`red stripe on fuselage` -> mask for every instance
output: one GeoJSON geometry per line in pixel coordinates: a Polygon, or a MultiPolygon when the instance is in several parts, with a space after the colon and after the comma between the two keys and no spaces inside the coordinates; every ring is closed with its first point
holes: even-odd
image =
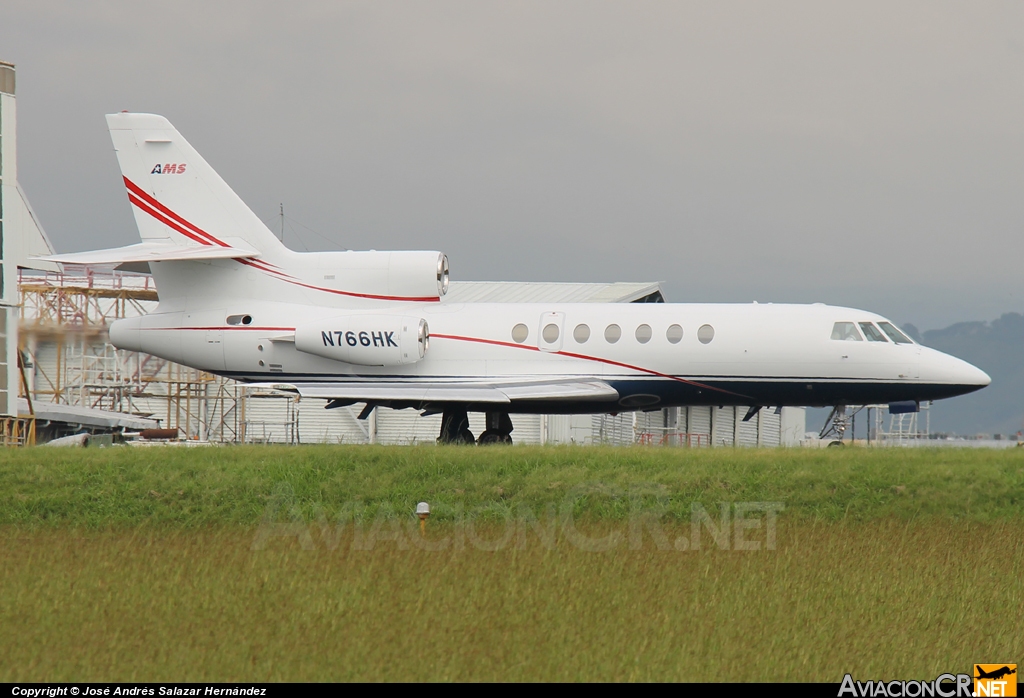
{"type": "MultiPolygon", "coordinates": [[[[131,201],[158,219],[192,239],[205,245],[217,245],[223,247],[230,247],[230,245],[202,229],[176,213],[160,202],[126,177],[123,177],[131,200],[134,193],[136,200],[131,201]],[[160,218],[151,210],[146,209],[139,200],[167,218],[160,218]],[[181,226],[188,228],[194,235],[173,224],[167,219],[171,219],[181,226]],[[199,234],[200,238],[194,237],[199,234]]],[[[277,266],[261,260],[239,258],[240,262],[271,273],[283,274],[270,268],[277,266]]]]}
{"type": "MultiPolygon", "coordinates": [[[[125,176],[123,179],[128,190],[155,209],[159,211],[169,218],[174,220],[181,225],[191,230],[205,240],[204,244],[212,245],[214,244],[229,248],[230,246],[217,238],[191,223],[171,210],[125,176]]],[[[197,239],[191,235],[189,235],[193,239],[197,239]]]]}
{"type": "Polygon", "coordinates": [[[356,293],[316,286],[297,281],[288,281],[294,285],[329,293],[351,297],[378,300],[413,302],[440,302],[440,297],[410,297],[390,296],[367,294],[356,293]]]}
{"type": "MultiPolygon", "coordinates": [[[[152,217],[191,239],[204,245],[218,245],[224,247],[231,246],[191,223],[158,201],[126,177],[122,177],[129,192],[129,200],[152,217]]],[[[439,302],[440,297],[406,297],[356,293],[312,285],[296,280],[295,277],[271,268],[276,266],[269,262],[250,258],[235,258],[240,263],[272,275],[280,280],[309,289],[349,297],[376,300],[408,302],[439,302]]]]}
{"type": "Polygon", "coordinates": [[[285,280],[296,278],[274,269],[267,268],[268,263],[264,263],[252,258],[238,258],[235,260],[247,266],[250,266],[260,271],[277,275],[285,280]]]}
{"type": "Polygon", "coordinates": [[[211,243],[198,237],[152,208],[142,200],[130,193],[129,194],[129,201],[140,209],[148,214],[155,219],[191,239],[205,246],[211,246],[211,243]]]}
{"type": "MultiPolygon", "coordinates": [[[[738,397],[750,397],[744,395],[698,382],[689,380],[654,370],[605,358],[591,356],[565,351],[554,351],[549,353],[570,358],[598,362],[659,377],[676,381],[681,383],[738,397]]],[[[436,339],[447,339],[457,341],[471,342],[537,352],[541,351],[538,347],[497,340],[445,334],[431,334],[430,337],[436,339]]],[[[201,326],[199,327],[143,328],[147,330],[180,330],[203,331],[234,330],[252,330],[294,332],[295,328],[291,327],[216,326],[201,326]]]]}
{"type": "MultiPolygon", "coordinates": [[[[596,357],[565,351],[554,351],[549,353],[567,357],[596,362],[636,371],[663,378],[672,380],[700,388],[714,391],[738,397],[750,397],[723,389],[671,375],[654,370],[600,357],[596,357]]],[[[480,343],[498,346],[535,351],[542,351],[537,347],[513,343],[504,341],[444,334],[431,334],[430,338],[437,338],[480,343]]]]}
{"type": "MultiPolygon", "coordinates": [[[[129,201],[159,221],[193,240],[205,246],[215,246],[230,247],[230,246],[181,218],[162,205],[154,206],[159,203],[151,197],[142,198],[134,193],[141,190],[136,187],[129,191],[129,201]],[[205,238],[199,237],[190,230],[197,230],[208,236],[205,238]],[[189,226],[190,231],[186,229],[177,221],[184,221],[189,226]],[[165,215],[164,211],[171,212],[165,215]]],[[[269,267],[271,263],[249,258],[235,258],[238,262],[265,272],[288,278],[295,278],[269,267]]]]}
{"type": "Polygon", "coordinates": [[[140,328],[146,330],[178,330],[201,331],[220,331],[224,330],[229,331],[249,330],[291,332],[294,332],[295,327],[275,327],[253,326],[193,326],[191,327],[150,328],[140,328]]]}

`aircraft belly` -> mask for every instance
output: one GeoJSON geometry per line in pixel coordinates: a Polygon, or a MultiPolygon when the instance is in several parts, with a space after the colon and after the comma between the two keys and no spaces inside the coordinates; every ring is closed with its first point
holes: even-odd
{"type": "Polygon", "coordinates": [[[912,400],[922,401],[946,398],[974,391],[979,387],[971,385],[930,384],[898,380],[887,382],[863,380],[823,380],[819,378],[768,380],[759,377],[729,378],[697,376],[682,380],[648,379],[605,379],[620,395],[619,405],[624,409],[645,409],[661,407],[699,405],[784,406],[810,406],[880,404],[912,400]],[[656,399],[645,399],[646,395],[656,399]]]}

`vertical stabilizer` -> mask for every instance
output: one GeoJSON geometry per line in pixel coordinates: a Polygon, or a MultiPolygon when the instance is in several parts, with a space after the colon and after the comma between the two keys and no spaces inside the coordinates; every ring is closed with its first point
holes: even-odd
{"type": "Polygon", "coordinates": [[[168,240],[180,245],[211,245],[247,247],[259,251],[264,260],[280,260],[288,252],[282,244],[214,170],[164,117],[151,114],[119,113],[106,116],[111,136],[142,241],[168,240]]]}

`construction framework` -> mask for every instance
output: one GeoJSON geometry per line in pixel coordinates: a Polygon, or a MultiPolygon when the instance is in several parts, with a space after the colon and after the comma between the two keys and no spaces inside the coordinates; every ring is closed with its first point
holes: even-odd
{"type": "MultiPolygon", "coordinates": [[[[297,416],[289,398],[274,394],[250,394],[245,385],[150,355],[117,350],[109,343],[108,327],[114,320],[148,313],[159,300],[150,275],[83,267],[67,267],[63,273],[19,271],[19,294],[22,311],[19,332],[19,349],[24,365],[21,395],[31,404],[56,403],[137,415],[159,420],[165,428],[177,429],[184,440],[235,442],[262,440],[268,426],[265,421],[249,423],[246,418],[246,401],[251,397],[282,400],[284,417],[278,424],[297,441],[297,416]]],[[[4,425],[3,437],[6,444],[25,443],[28,426],[21,424],[4,425]]]]}

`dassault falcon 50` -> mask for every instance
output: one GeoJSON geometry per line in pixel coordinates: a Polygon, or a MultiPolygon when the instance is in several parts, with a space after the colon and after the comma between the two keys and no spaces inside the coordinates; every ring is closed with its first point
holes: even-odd
{"type": "Polygon", "coordinates": [[[122,112],[106,118],[142,242],[127,247],[46,257],[51,261],[79,264],[148,263],[159,292],[156,312],[114,322],[109,331],[112,344],[248,383],[270,384],[305,398],[327,399],[327,408],[366,403],[365,416],[375,405],[443,413],[440,442],[473,442],[466,412],[485,412],[488,418],[479,443],[511,442],[511,413],[605,413],[681,405],[746,405],[748,419],[760,408],[788,406],[835,406],[898,403],[904,406],[964,394],[989,385],[990,377],[969,363],[917,344],[883,316],[861,310],[817,304],[674,304],[451,303],[444,300],[450,278],[446,255],[433,251],[351,251],[300,253],[287,249],[163,116],[122,112]]]}

